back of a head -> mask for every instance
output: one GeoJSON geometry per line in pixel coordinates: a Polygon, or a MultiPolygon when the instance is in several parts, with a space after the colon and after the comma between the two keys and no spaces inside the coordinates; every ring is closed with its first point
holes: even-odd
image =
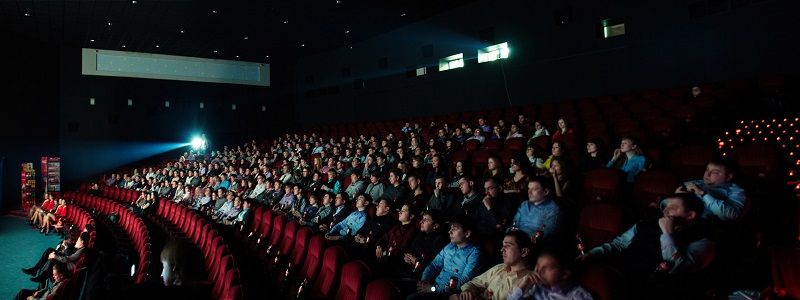
{"type": "Polygon", "coordinates": [[[174,239],[167,242],[162,250],[160,258],[164,269],[162,273],[165,285],[188,285],[200,279],[196,276],[203,271],[202,267],[204,263],[202,256],[196,248],[184,241],[174,239]]]}
{"type": "Polygon", "coordinates": [[[695,212],[697,216],[701,216],[704,213],[705,207],[703,200],[693,193],[674,193],[666,198],[676,198],[681,199],[683,204],[684,210],[688,212],[691,211],[695,212]]]}

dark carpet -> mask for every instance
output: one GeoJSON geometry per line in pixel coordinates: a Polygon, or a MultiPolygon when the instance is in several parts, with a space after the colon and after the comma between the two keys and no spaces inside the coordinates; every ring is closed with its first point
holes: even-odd
{"type": "Polygon", "coordinates": [[[11,215],[0,216],[0,267],[0,283],[0,299],[13,299],[19,290],[24,288],[33,289],[37,285],[28,279],[31,277],[21,272],[21,268],[31,267],[41,255],[42,251],[49,247],[55,247],[60,240],[59,236],[53,232],[48,236],[40,233],[27,224],[25,218],[11,215]]]}

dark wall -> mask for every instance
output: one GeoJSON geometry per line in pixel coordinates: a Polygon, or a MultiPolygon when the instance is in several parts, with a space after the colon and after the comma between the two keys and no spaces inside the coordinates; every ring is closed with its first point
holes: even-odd
{"type": "Polygon", "coordinates": [[[473,3],[346,48],[336,50],[301,59],[297,70],[298,121],[307,124],[429,115],[590,96],[616,94],[645,89],[680,86],[698,82],[713,82],[779,73],[798,73],[800,66],[798,36],[800,32],[797,1],[550,1],[486,1],[473,3]],[[493,43],[481,43],[480,32],[493,26],[494,43],[508,42],[512,53],[507,61],[477,64],[477,49],[493,43]],[[626,25],[626,35],[607,39],[598,37],[598,22],[608,18],[622,19],[626,25]],[[462,51],[468,60],[464,69],[436,72],[439,59],[462,51]],[[425,77],[406,76],[406,72],[420,66],[432,66],[425,77]],[[571,11],[571,20],[562,25],[557,24],[554,11],[571,11]],[[433,46],[433,57],[425,57],[421,48],[427,45],[433,46]],[[364,79],[363,88],[356,88],[354,81],[364,79]],[[384,57],[387,66],[382,69],[379,62],[384,57]]]}
{"type": "Polygon", "coordinates": [[[3,83],[5,101],[0,120],[0,158],[2,162],[0,212],[18,208],[20,191],[20,163],[35,162],[38,174],[40,156],[62,156],[62,182],[67,186],[116,168],[172,151],[188,148],[186,144],[194,134],[205,133],[212,147],[232,144],[285,131],[294,124],[290,85],[293,62],[271,65],[272,87],[259,87],[238,85],[92,76],[81,75],[81,54],[79,48],[53,46],[34,40],[9,34],[6,40],[15,47],[3,47],[0,52],[5,59],[0,62],[0,79],[3,83]],[[89,98],[95,98],[95,105],[89,105],[89,98]],[[133,99],[133,106],[128,106],[127,99],[133,99]],[[164,106],[164,101],[170,101],[170,108],[164,106]],[[204,109],[199,108],[199,102],[204,102],[204,109]],[[231,104],[237,104],[236,111],[232,110],[231,104]],[[266,106],[266,111],[262,112],[262,105],[266,106]]]}
{"type": "MultiPolygon", "coordinates": [[[[80,49],[66,49],[60,53],[62,68],[60,90],[61,107],[60,116],[61,153],[64,158],[64,176],[67,181],[79,180],[179,146],[189,141],[196,134],[205,133],[212,146],[227,145],[270,134],[283,124],[291,124],[289,98],[278,89],[270,87],[111,77],[81,75],[80,64],[80,49]],[[90,98],[95,98],[95,105],[89,105],[90,98]],[[128,98],[133,100],[133,106],[128,106],[128,98]],[[165,107],[165,101],[170,101],[170,107],[165,107]],[[262,105],[266,106],[267,111],[262,111],[262,105]],[[200,109],[200,102],[204,103],[204,108],[200,109]],[[236,104],[236,110],[232,110],[232,104],[236,104]]],[[[280,82],[284,68],[271,66],[274,77],[279,79],[271,85],[288,86],[280,82]]]]}
{"type": "Polygon", "coordinates": [[[1,172],[0,214],[20,205],[20,180],[21,164],[25,162],[33,162],[38,169],[40,157],[46,155],[58,155],[58,126],[59,122],[58,79],[59,68],[58,59],[53,53],[57,53],[58,48],[9,33],[3,33],[5,47],[0,47],[0,79],[3,89],[3,102],[0,114],[0,160],[4,159],[1,172]]]}

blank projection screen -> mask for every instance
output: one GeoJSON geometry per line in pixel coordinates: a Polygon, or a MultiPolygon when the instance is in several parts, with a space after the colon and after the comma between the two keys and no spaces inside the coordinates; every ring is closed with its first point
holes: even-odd
{"type": "Polygon", "coordinates": [[[265,86],[270,86],[270,64],[178,56],[144,53],[82,48],[82,75],[88,75],[124,77],[220,83],[265,86]]]}

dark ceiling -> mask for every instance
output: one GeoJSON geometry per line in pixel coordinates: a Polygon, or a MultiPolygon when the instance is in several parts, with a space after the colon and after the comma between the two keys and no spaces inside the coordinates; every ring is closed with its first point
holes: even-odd
{"type": "Polygon", "coordinates": [[[346,0],[273,0],[253,1],[233,0],[229,1],[147,0],[0,0],[0,28],[53,44],[80,47],[262,62],[291,59],[339,47],[348,47],[357,42],[448,10],[474,0],[390,0],[386,1],[346,0]]]}

